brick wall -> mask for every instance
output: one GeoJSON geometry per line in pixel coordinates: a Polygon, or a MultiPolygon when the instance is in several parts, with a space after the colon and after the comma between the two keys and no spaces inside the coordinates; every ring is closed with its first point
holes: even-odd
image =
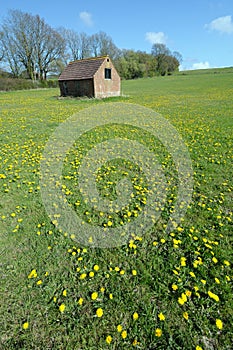
{"type": "Polygon", "coordinates": [[[121,81],[119,76],[110,59],[106,58],[105,60],[94,76],[94,85],[95,97],[99,98],[103,97],[116,96],[120,96],[121,90],[121,81]],[[105,79],[105,68],[107,68],[111,69],[111,79],[105,79]]]}

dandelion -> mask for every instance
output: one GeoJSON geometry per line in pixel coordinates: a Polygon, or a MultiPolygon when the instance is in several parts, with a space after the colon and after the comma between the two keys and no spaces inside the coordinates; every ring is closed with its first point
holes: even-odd
{"type": "Polygon", "coordinates": [[[92,270],[89,274],[89,277],[92,277],[90,278],[94,277],[94,272],[92,270]]]}
{"type": "Polygon", "coordinates": [[[67,296],[67,291],[65,290],[63,290],[63,294],[62,292],[63,296],[67,297],[65,296],[67,296]]]}
{"type": "Polygon", "coordinates": [[[96,300],[98,296],[98,293],[97,292],[93,292],[91,295],[91,299],[94,300],[96,300]]]}
{"type": "Polygon", "coordinates": [[[158,314],[158,319],[159,317],[160,321],[164,321],[165,319],[165,317],[163,313],[162,312],[158,314]]]}
{"type": "Polygon", "coordinates": [[[198,346],[196,346],[196,350],[203,350],[202,347],[198,346]]]}
{"type": "Polygon", "coordinates": [[[98,316],[99,318],[103,316],[103,309],[102,308],[98,308],[96,311],[97,318],[98,316]]]}
{"type": "Polygon", "coordinates": [[[186,260],[188,260],[184,257],[181,257],[180,262],[182,267],[186,266],[186,260]]]}
{"type": "Polygon", "coordinates": [[[183,316],[187,321],[189,317],[187,312],[185,312],[184,311],[183,316]]]}
{"type": "Polygon", "coordinates": [[[176,284],[172,284],[172,288],[175,292],[178,288],[178,286],[176,284]]]}
{"type": "Polygon", "coordinates": [[[113,294],[111,292],[109,295],[109,299],[113,299],[113,294]]]}
{"type": "Polygon", "coordinates": [[[215,294],[210,291],[208,291],[208,293],[209,297],[213,299],[218,302],[219,300],[219,299],[218,295],[215,294]]]}
{"type": "Polygon", "coordinates": [[[216,319],[216,324],[217,328],[221,330],[223,328],[223,324],[221,320],[220,319],[216,319]]]}
{"type": "Polygon", "coordinates": [[[78,301],[78,304],[81,306],[83,303],[84,299],[80,297],[78,301]]]}
{"type": "Polygon", "coordinates": [[[185,296],[191,297],[192,292],[188,290],[186,290],[185,294],[187,295],[185,296]]]}
{"type": "Polygon", "coordinates": [[[118,325],[117,327],[117,331],[120,333],[122,330],[123,329],[121,325],[118,325]]]}
{"type": "Polygon", "coordinates": [[[65,304],[62,303],[59,307],[59,310],[62,314],[64,312],[66,307],[65,304]]]}
{"type": "Polygon", "coordinates": [[[155,333],[155,334],[157,337],[161,337],[162,333],[162,330],[160,328],[156,328],[155,333]]]}
{"type": "Polygon", "coordinates": [[[24,322],[22,326],[24,330],[27,330],[29,328],[29,324],[30,323],[26,322],[25,323],[24,322]]]}
{"type": "Polygon", "coordinates": [[[82,273],[80,276],[80,278],[81,280],[86,278],[87,274],[86,273],[82,273]]]}
{"type": "Polygon", "coordinates": [[[122,331],[121,335],[124,340],[127,336],[127,331],[125,330],[123,331],[122,331]]]}
{"type": "Polygon", "coordinates": [[[106,338],[106,343],[109,344],[112,342],[112,338],[109,334],[106,338]]]}
{"type": "Polygon", "coordinates": [[[99,269],[99,266],[98,265],[94,265],[93,269],[96,271],[100,270],[99,269]]]}
{"type": "Polygon", "coordinates": [[[136,312],[134,312],[133,317],[134,320],[137,320],[139,317],[138,313],[136,312]]]}
{"type": "Polygon", "coordinates": [[[38,277],[37,276],[37,274],[36,269],[33,269],[28,276],[29,279],[34,278],[38,277]]]}
{"type": "Polygon", "coordinates": [[[137,275],[137,271],[136,270],[132,270],[132,275],[135,276],[137,275]]]}
{"type": "Polygon", "coordinates": [[[42,280],[38,280],[37,283],[37,285],[41,285],[42,284],[42,280]]]}

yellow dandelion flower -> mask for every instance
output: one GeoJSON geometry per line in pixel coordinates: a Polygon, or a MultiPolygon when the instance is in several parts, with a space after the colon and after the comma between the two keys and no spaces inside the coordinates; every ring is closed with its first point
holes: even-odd
{"type": "Polygon", "coordinates": [[[191,297],[192,292],[188,290],[185,291],[186,296],[191,297]]]}
{"type": "Polygon", "coordinates": [[[92,277],[90,278],[94,277],[94,272],[92,270],[89,274],[89,277],[92,277]]]}
{"type": "Polygon", "coordinates": [[[183,316],[187,321],[189,317],[187,312],[185,312],[184,311],[183,316]]]}
{"type": "Polygon", "coordinates": [[[137,320],[139,317],[138,313],[136,312],[134,312],[133,317],[134,320],[137,320]]]}
{"type": "Polygon", "coordinates": [[[123,329],[121,325],[118,325],[117,327],[117,331],[120,333],[122,330],[123,329]]]}
{"type": "Polygon", "coordinates": [[[135,276],[137,275],[137,271],[136,270],[132,270],[132,275],[135,276]]]}
{"type": "Polygon", "coordinates": [[[213,299],[218,302],[219,300],[219,299],[218,295],[215,294],[210,291],[208,291],[208,293],[209,297],[213,299]]]}
{"type": "Polygon", "coordinates": [[[84,299],[80,297],[78,301],[78,304],[81,306],[83,303],[84,299]]]}
{"type": "Polygon", "coordinates": [[[98,265],[94,265],[93,269],[96,271],[100,270],[99,269],[99,266],[98,265]]]}
{"type": "Polygon", "coordinates": [[[29,324],[30,323],[26,322],[25,323],[24,322],[22,326],[24,330],[27,330],[29,328],[29,324]]]}
{"type": "Polygon", "coordinates": [[[42,280],[38,280],[37,283],[37,285],[41,285],[42,284],[42,280]]]}
{"type": "Polygon", "coordinates": [[[120,275],[124,275],[125,273],[124,269],[123,271],[122,269],[120,272],[120,275]]]}
{"type": "Polygon", "coordinates": [[[91,295],[91,299],[94,300],[96,300],[98,296],[98,293],[97,292],[93,292],[91,295]]]}
{"type": "Polygon", "coordinates": [[[227,266],[230,266],[230,262],[226,260],[224,260],[224,264],[227,266]]]}
{"type": "Polygon", "coordinates": [[[62,292],[63,296],[67,296],[67,291],[65,290],[63,290],[63,294],[62,292]]]}
{"type": "Polygon", "coordinates": [[[113,299],[113,294],[111,292],[109,295],[109,299],[113,299]]]}
{"type": "Polygon", "coordinates": [[[203,350],[202,347],[198,346],[196,346],[196,350],[203,350]]]}
{"type": "Polygon", "coordinates": [[[162,333],[162,330],[160,328],[156,328],[155,333],[155,334],[157,337],[161,337],[162,333]]]}
{"type": "Polygon", "coordinates": [[[105,288],[103,287],[101,287],[100,290],[103,294],[105,290],[105,288]]]}
{"type": "Polygon", "coordinates": [[[223,324],[221,320],[220,319],[216,319],[216,324],[217,328],[221,330],[223,328],[223,324]]]}
{"type": "Polygon", "coordinates": [[[106,338],[106,343],[109,344],[112,342],[112,338],[109,334],[106,338]]]}
{"type": "Polygon", "coordinates": [[[165,317],[163,313],[162,312],[158,314],[158,319],[159,317],[160,321],[164,321],[165,319],[165,317]]]}
{"type": "Polygon", "coordinates": [[[125,330],[123,331],[122,331],[121,335],[124,340],[127,336],[127,331],[125,330]]]}
{"type": "Polygon", "coordinates": [[[37,276],[37,274],[36,269],[33,269],[28,276],[29,279],[34,278],[38,277],[37,276]]]}
{"type": "Polygon", "coordinates": [[[215,264],[216,263],[218,262],[217,258],[213,257],[212,260],[215,264]]]}
{"type": "Polygon", "coordinates": [[[132,344],[134,346],[136,346],[140,344],[135,338],[132,344]]]}
{"type": "Polygon", "coordinates": [[[182,299],[184,298],[179,297],[178,299],[178,303],[181,305],[182,305],[186,302],[182,299]]]}
{"type": "Polygon", "coordinates": [[[103,316],[103,309],[102,308],[98,308],[96,311],[97,318],[98,316],[99,318],[103,316]]]}
{"type": "Polygon", "coordinates": [[[65,304],[61,304],[59,307],[59,310],[62,314],[64,312],[66,307],[65,304]]]}
{"type": "Polygon", "coordinates": [[[172,284],[172,288],[174,291],[178,289],[178,286],[176,284],[172,284]]]}
{"type": "Polygon", "coordinates": [[[80,278],[81,280],[86,278],[87,274],[85,273],[84,273],[80,275],[80,278]]]}

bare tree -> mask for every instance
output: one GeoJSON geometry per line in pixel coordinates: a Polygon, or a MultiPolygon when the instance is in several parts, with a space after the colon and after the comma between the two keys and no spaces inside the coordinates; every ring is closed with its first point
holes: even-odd
{"type": "Polygon", "coordinates": [[[80,50],[81,45],[80,42],[80,38],[79,34],[75,31],[71,29],[67,29],[62,27],[58,31],[63,38],[65,42],[66,48],[66,53],[63,58],[66,64],[69,62],[67,61],[74,61],[79,59],[80,58],[80,54],[81,48],[80,50]]]}
{"type": "Polygon", "coordinates": [[[4,33],[2,32],[0,32],[0,61],[2,61],[4,57],[4,49],[2,40],[3,38],[4,33]]]}
{"type": "Polygon", "coordinates": [[[17,10],[11,10],[7,19],[5,19],[2,26],[3,36],[3,43],[6,54],[5,53],[6,59],[13,73],[18,75],[20,65],[24,66],[30,79],[34,79],[36,71],[40,77],[45,79],[51,63],[60,57],[65,49],[64,44],[64,39],[42,19],[38,16],[34,16],[30,14],[17,10]]]}
{"type": "Polygon", "coordinates": [[[90,41],[90,37],[85,33],[83,32],[79,34],[80,42],[80,54],[79,59],[82,59],[87,58],[91,56],[90,41]]]}
{"type": "Polygon", "coordinates": [[[41,79],[46,79],[47,74],[49,70],[49,66],[55,61],[59,59],[62,55],[65,49],[65,42],[61,35],[47,24],[46,25],[45,21],[38,16],[34,16],[34,25],[35,29],[34,33],[35,41],[35,65],[41,79]]]}
{"type": "Polygon", "coordinates": [[[21,73],[23,68],[22,63],[18,60],[17,53],[17,48],[12,36],[8,31],[4,31],[2,32],[1,43],[2,49],[4,53],[3,61],[8,65],[10,69],[13,76],[14,77],[19,77],[21,73]]]}
{"type": "Polygon", "coordinates": [[[113,42],[112,38],[102,31],[98,32],[100,33],[93,34],[90,38],[90,44],[91,54],[96,57],[97,56],[102,56],[109,55],[113,60],[120,56],[120,51],[113,42]]]}

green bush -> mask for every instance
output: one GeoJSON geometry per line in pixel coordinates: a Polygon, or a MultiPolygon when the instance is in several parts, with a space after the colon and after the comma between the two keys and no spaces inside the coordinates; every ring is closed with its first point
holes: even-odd
{"type": "Polygon", "coordinates": [[[0,91],[4,91],[23,90],[31,89],[44,88],[54,88],[58,87],[58,81],[56,80],[37,81],[33,81],[28,79],[8,78],[0,78],[0,91]]]}

